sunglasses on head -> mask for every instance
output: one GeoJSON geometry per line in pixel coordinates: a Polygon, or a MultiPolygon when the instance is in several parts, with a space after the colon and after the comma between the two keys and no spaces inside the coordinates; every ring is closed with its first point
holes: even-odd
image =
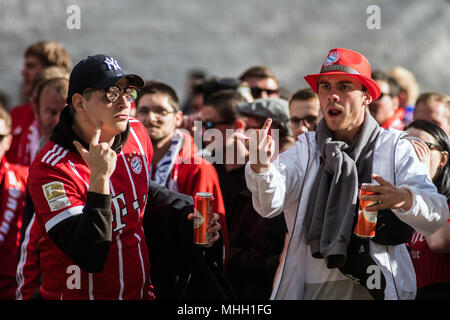
{"type": "Polygon", "coordinates": [[[270,89],[254,87],[251,87],[250,90],[252,95],[256,100],[256,98],[260,98],[262,96],[262,92],[266,92],[267,95],[270,96],[278,93],[278,89],[270,89]]]}
{"type": "Polygon", "coordinates": [[[129,86],[123,90],[119,87],[115,85],[113,85],[105,89],[86,89],[84,92],[103,90],[105,93],[106,98],[109,102],[113,102],[119,99],[121,95],[124,95],[127,101],[131,103],[135,101],[138,95],[138,91],[137,88],[129,86]]]}

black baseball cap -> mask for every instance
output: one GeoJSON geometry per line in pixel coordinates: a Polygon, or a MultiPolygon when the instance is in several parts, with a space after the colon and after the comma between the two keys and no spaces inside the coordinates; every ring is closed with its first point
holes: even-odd
{"type": "Polygon", "coordinates": [[[139,76],[135,74],[128,74],[119,64],[115,58],[101,54],[95,54],[97,55],[89,56],[82,60],[75,65],[70,74],[68,96],[66,101],[69,105],[72,101],[72,96],[76,93],[82,93],[86,88],[105,89],[114,84],[121,79],[125,77],[129,82],[130,86],[141,88],[144,84],[144,80],[139,76]]]}

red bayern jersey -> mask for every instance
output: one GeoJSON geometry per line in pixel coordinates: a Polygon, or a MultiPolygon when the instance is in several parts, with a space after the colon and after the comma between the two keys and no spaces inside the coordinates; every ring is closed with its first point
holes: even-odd
{"type": "Polygon", "coordinates": [[[0,299],[14,299],[17,285],[15,275],[20,236],[20,230],[22,223],[22,215],[25,203],[28,172],[27,168],[8,163],[4,157],[0,162],[0,257],[0,299]]]}
{"type": "MultiPolygon", "coordinates": [[[[414,230],[408,244],[410,255],[415,270],[417,283],[417,288],[421,288],[425,286],[446,282],[450,282],[450,254],[443,254],[435,253],[430,249],[424,236],[418,233],[414,230]]],[[[447,222],[450,223],[450,218],[447,222]]]]}
{"type": "Polygon", "coordinates": [[[44,232],[44,236],[40,243],[40,264],[42,279],[40,294],[45,299],[51,299],[56,296],[60,299],[141,299],[149,298],[149,264],[148,251],[142,227],[142,219],[146,203],[149,183],[148,172],[153,153],[152,146],[146,130],[140,122],[130,118],[130,133],[126,143],[117,157],[116,168],[110,179],[110,190],[112,198],[111,208],[113,217],[112,228],[112,242],[103,271],[99,273],[88,273],[82,269],[57,247],[49,237],[48,232],[55,225],[74,215],[82,214],[86,199],[90,170],[79,154],[68,150],[53,142],[49,142],[36,157],[30,169],[29,188],[35,207],[37,221],[44,232]]]}
{"type": "Polygon", "coordinates": [[[5,155],[9,163],[20,163],[20,158],[18,154],[19,150],[19,142],[21,138],[26,132],[28,128],[33,122],[35,120],[35,116],[32,108],[30,103],[26,103],[21,105],[14,107],[10,110],[11,120],[12,120],[11,124],[12,142],[10,148],[5,155]]]}
{"type": "Polygon", "coordinates": [[[38,126],[38,122],[36,119],[26,128],[25,128],[21,136],[18,141],[17,152],[18,157],[17,164],[29,167],[34,159],[37,153],[39,147],[40,141],[40,136],[38,126]]]}

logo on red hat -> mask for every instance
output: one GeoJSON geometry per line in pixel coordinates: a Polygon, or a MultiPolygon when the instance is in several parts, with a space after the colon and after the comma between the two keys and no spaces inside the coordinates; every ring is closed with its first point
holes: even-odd
{"type": "Polygon", "coordinates": [[[335,50],[334,51],[330,51],[323,65],[323,67],[324,67],[337,63],[340,57],[339,52],[335,50]]]}

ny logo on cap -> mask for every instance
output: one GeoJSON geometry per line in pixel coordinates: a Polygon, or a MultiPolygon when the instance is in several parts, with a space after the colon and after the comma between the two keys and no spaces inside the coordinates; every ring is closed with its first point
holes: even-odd
{"type": "Polygon", "coordinates": [[[108,70],[112,70],[113,67],[114,69],[115,70],[122,70],[118,63],[114,58],[110,57],[106,57],[104,61],[104,63],[106,63],[108,67],[108,70]]]}

